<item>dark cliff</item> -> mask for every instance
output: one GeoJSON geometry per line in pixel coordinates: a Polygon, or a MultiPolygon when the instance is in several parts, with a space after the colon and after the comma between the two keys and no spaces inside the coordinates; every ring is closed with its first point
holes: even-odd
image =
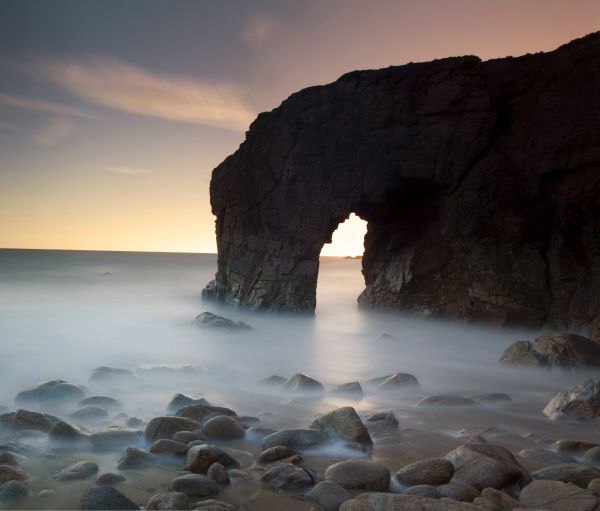
{"type": "Polygon", "coordinates": [[[361,305],[409,310],[420,313],[509,324],[585,327],[600,335],[600,32],[572,42],[552,52],[482,62],[477,57],[461,57],[346,74],[332,84],[305,89],[291,96],[273,111],[257,116],[240,148],[214,170],[210,190],[213,213],[217,216],[218,273],[203,295],[254,309],[314,311],[320,250],[340,222],[353,212],[369,222],[362,265],[367,287],[358,299],[361,305]]]}

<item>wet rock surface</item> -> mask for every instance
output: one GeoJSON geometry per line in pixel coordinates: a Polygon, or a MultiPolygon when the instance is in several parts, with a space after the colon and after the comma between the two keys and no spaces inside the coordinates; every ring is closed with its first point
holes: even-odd
{"type": "Polygon", "coordinates": [[[241,321],[234,321],[228,318],[209,312],[203,312],[194,319],[194,325],[210,328],[215,328],[229,330],[233,331],[238,330],[248,330],[252,328],[249,325],[241,321]]]}
{"type": "Polygon", "coordinates": [[[80,498],[77,509],[82,510],[137,510],[141,507],[120,492],[112,487],[108,486],[99,486],[86,491],[80,498]]]}
{"type": "Polygon", "coordinates": [[[275,446],[283,446],[298,450],[302,450],[317,446],[328,440],[329,436],[326,432],[320,429],[294,429],[292,430],[282,430],[271,434],[265,437],[262,442],[263,451],[275,446]]]}
{"type": "Polygon", "coordinates": [[[367,429],[353,407],[348,406],[337,409],[327,413],[318,415],[311,424],[309,428],[322,430],[328,433],[330,437],[340,438],[349,442],[355,442],[368,445],[372,445],[372,440],[367,429]]]}
{"type": "Polygon", "coordinates": [[[425,485],[431,485],[433,486],[445,484],[451,480],[454,473],[454,466],[450,461],[440,458],[430,458],[432,459],[422,460],[408,465],[396,472],[395,477],[400,483],[406,486],[425,485]]]}
{"type": "Polygon", "coordinates": [[[387,491],[390,483],[390,472],[385,466],[370,462],[364,461],[353,460],[351,461],[343,461],[329,466],[325,473],[325,477],[328,481],[332,481],[347,489],[355,489],[375,491],[387,491]]]}
{"type": "Polygon", "coordinates": [[[547,405],[543,411],[551,420],[579,420],[593,418],[600,415],[600,380],[591,378],[574,386],[565,392],[558,393],[547,405]]]}

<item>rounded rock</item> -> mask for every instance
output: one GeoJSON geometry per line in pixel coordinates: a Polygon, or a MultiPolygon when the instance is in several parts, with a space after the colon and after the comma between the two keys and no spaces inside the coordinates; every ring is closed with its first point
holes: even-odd
{"type": "Polygon", "coordinates": [[[190,502],[188,496],[181,492],[168,492],[154,495],[149,499],[146,505],[146,509],[149,511],[178,511],[176,510],[186,511],[190,509],[190,502]]]}
{"type": "Polygon", "coordinates": [[[403,494],[434,499],[440,499],[441,497],[439,492],[436,487],[428,484],[421,484],[419,485],[411,486],[404,491],[403,494]]]}
{"type": "Polygon", "coordinates": [[[169,490],[183,493],[189,497],[196,497],[200,498],[214,496],[219,493],[219,488],[216,482],[206,476],[195,474],[187,474],[173,479],[169,485],[169,490]]]}
{"type": "Polygon", "coordinates": [[[380,491],[384,492],[388,491],[390,482],[390,472],[385,466],[365,461],[352,460],[348,461],[344,461],[331,465],[326,469],[325,474],[326,480],[335,482],[344,488],[349,489],[355,489],[373,491],[380,491]]]}
{"type": "Polygon", "coordinates": [[[410,464],[402,468],[395,474],[395,478],[402,484],[406,486],[429,485],[435,486],[448,483],[452,479],[454,472],[454,466],[449,460],[441,458],[430,458],[410,464]]]}
{"type": "Polygon", "coordinates": [[[85,492],[81,497],[77,506],[78,510],[102,511],[103,510],[139,510],[139,506],[117,490],[110,486],[97,486],[85,492]]]}
{"type": "Polygon", "coordinates": [[[242,425],[233,416],[221,415],[209,419],[202,425],[202,432],[206,437],[221,440],[230,440],[242,438],[245,436],[245,431],[242,425]]]}
{"type": "Polygon", "coordinates": [[[226,468],[219,462],[214,462],[216,463],[211,464],[207,472],[207,476],[213,480],[218,484],[222,485],[226,485],[230,484],[230,478],[226,468]]]}
{"type": "Polygon", "coordinates": [[[338,484],[332,481],[321,481],[309,492],[307,496],[316,503],[325,511],[337,511],[342,503],[352,498],[351,494],[345,489],[338,484]]]}

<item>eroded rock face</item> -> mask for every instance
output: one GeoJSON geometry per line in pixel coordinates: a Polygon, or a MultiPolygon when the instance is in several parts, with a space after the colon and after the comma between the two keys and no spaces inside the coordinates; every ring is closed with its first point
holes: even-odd
{"type": "Polygon", "coordinates": [[[244,144],[213,171],[210,190],[212,210],[217,219],[218,272],[203,296],[255,309],[314,312],[320,251],[340,222],[354,212],[369,223],[362,263],[366,286],[358,301],[365,307],[399,308],[423,314],[483,320],[499,324],[553,325],[581,325],[600,335],[600,262],[599,244],[600,140],[597,66],[600,60],[600,34],[592,34],[549,53],[483,62],[474,56],[444,59],[377,70],[351,72],[329,85],[308,88],[296,93],[271,112],[260,114],[250,127],[244,144]]]}

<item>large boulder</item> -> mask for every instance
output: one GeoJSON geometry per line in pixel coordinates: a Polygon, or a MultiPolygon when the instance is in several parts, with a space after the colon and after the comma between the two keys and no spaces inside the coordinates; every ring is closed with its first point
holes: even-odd
{"type": "Polygon", "coordinates": [[[97,486],[86,491],[81,497],[77,506],[77,510],[93,510],[97,511],[108,510],[139,510],[139,506],[117,490],[110,486],[97,486]]]}
{"type": "Polygon", "coordinates": [[[164,416],[154,418],[148,423],[145,429],[145,438],[150,443],[160,439],[172,439],[174,433],[181,431],[192,431],[201,427],[199,422],[191,418],[176,416],[164,416]]]}
{"type": "Polygon", "coordinates": [[[499,489],[517,482],[521,486],[528,484],[531,480],[529,473],[518,462],[508,450],[498,445],[469,443],[462,445],[447,454],[445,458],[453,464],[455,471],[453,480],[467,484],[479,490],[489,487],[499,489]]]}
{"type": "Polygon", "coordinates": [[[275,446],[283,446],[298,450],[304,450],[309,449],[323,443],[330,437],[325,431],[318,429],[291,429],[289,430],[281,430],[266,436],[262,442],[262,448],[265,450],[275,446]]]}
{"type": "Polygon", "coordinates": [[[329,466],[325,472],[325,476],[326,480],[335,482],[344,488],[349,489],[376,491],[387,491],[390,484],[390,473],[386,466],[366,461],[354,460],[339,462],[329,466]]]}
{"type": "Polygon", "coordinates": [[[235,459],[222,449],[216,446],[210,445],[197,445],[190,448],[186,454],[185,463],[185,470],[198,473],[206,473],[209,468],[213,463],[217,462],[228,468],[239,468],[239,464],[235,459]]]}
{"type": "Polygon", "coordinates": [[[372,445],[372,440],[367,429],[353,407],[347,406],[329,412],[318,415],[315,417],[309,428],[314,429],[320,429],[326,431],[330,436],[339,438],[349,442],[356,442],[368,445],[372,445]]]}
{"type": "Polygon", "coordinates": [[[5,428],[16,430],[34,430],[44,432],[50,431],[55,424],[61,421],[59,418],[51,415],[23,409],[20,409],[15,412],[10,412],[0,415],[0,425],[5,428]]]}
{"type": "Polygon", "coordinates": [[[79,387],[73,384],[63,380],[53,380],[35,384],[18,393],[15,399],[16,404],[34,403],[40,405],[47,405],[53,403],[68,403],[80,401],[84,396],[83,390],[79,387]]]}
{"type": "Polygon", "coordinates": [[[352,499],[342,503],[339,509],[341,511],[489,511],[488,509],[465,502],[455,501],[448,499],[435,499],[405,494],[385,493],[363,493],[352,499]]]}
{"type": "Polygon", "coordinates": [[[596,417],[600,415],[600,379],[591,378],[572,387],[567,392],[561,392],[554,396],[542,412],[552,420],[578,420],[596,417]]]}
{"type": "Polygon", "coordinates": [[[600,478],[600,469],[584,463],[562,463],[537,470],[531,473],[534,480],[550,480],[568,482],[578,485],[582,488],[586,488],[590,481],[596,478],[600,478]]]}
{"type": "Polygon", "coordinates": [[[535,480],[522,489],[519,499],[522,506],[526,508],[543,509],[547,511],[597,511],[600,507],[600,501],[596,495],[591,491],[585,491],[580,487],[572,483],[565,483],[560,481],[548,480],[535,480]]]}
{"type": "Polygon", "coordinates": [[[452,463],[446,459],[440,458],[430,458],[424,460],[418,461],[405,466],[395,473],[395,477],[400,483],[406,486],[425,485],[433,485],[433,486],[445,484],[451,480],[454,473],[454,467],[452,463]]]}
{"type": "Polygon", "coordinates": [[[500,358],[502,364],[518,366],[557,367],[563,368],[582,367],[600,367],[600,342],[578,335],[570,333],[559,333],[539,336],[533,341],[517,341],[507,348],[500,358]]]}

